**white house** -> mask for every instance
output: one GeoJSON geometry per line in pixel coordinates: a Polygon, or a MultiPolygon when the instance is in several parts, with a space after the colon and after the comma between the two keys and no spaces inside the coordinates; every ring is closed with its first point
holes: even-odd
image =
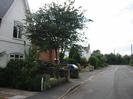
{"type": "Polygon", "coordinates": [[[22,34],[24,33],[24,29],[23,26],[26,13],[27,10],[29,10],[29,8],[27,0],[0,0],[0,65],[1,67],[5,67],[10,59],[23,59],[24,57],[24,51],[28,49],[30,45],[29,41],[22,34]]]}
{"type": "Polygon", "coordinates": [[[82,57],[85,57],[87,61],[88,59],[89,61],[90,55],[91,57],[90,45],[89,43],[87,47],[83,47],[82,52],[82,57]]]}

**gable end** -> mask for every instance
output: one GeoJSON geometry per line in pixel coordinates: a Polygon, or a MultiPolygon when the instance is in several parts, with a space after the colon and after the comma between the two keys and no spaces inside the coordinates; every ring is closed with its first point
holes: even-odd
{"type": "Polygon", "coordinates": [[[0,0],[0,18],[3,18],[6,13],[14,1],[15,0],[0,0]]]}

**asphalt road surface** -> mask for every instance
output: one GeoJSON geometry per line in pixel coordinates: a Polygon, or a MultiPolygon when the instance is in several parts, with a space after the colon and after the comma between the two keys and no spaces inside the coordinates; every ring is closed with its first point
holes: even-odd
{"type": "Polygon", "coordinates": [[[82,85],[76,90],[72,92],[67,96],[66,95],[65,99],[133,99],[133,68],[128,66],[118,65],[120,66],[111,66],[108,68],[104,70],[104,71],[92,76],[89,78],[87,78],[86,82],[82,85]]]}

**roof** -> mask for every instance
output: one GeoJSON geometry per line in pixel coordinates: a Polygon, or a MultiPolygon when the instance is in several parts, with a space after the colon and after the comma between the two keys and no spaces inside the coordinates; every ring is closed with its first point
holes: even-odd
{"type": "Polygon", "coordinates": [[[30,10],[28,0],[24,0],[26,8],[26,10],[30,10]]]}
{"type": "Polygon", "coordinates": [[[6,13],[12,4],[14,0],[0,0],[0,18],[2,18],[6,13]]]}

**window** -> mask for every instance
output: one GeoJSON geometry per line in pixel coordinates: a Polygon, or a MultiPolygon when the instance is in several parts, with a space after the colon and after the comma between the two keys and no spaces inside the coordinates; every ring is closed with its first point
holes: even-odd
{"type": "Polygon", "coordinates": [[[21,39],[22,37],[23,25],[22,23],[18,21],[14,21],[13,34],[13,38],[16,38],[21,39]]]}
{"type": "Polygon", "coordinates": [[[10,60],[23,59],[24,58],[23,54],[17,54],[13,53],[11,54],[10,55],[10,60]]]}

